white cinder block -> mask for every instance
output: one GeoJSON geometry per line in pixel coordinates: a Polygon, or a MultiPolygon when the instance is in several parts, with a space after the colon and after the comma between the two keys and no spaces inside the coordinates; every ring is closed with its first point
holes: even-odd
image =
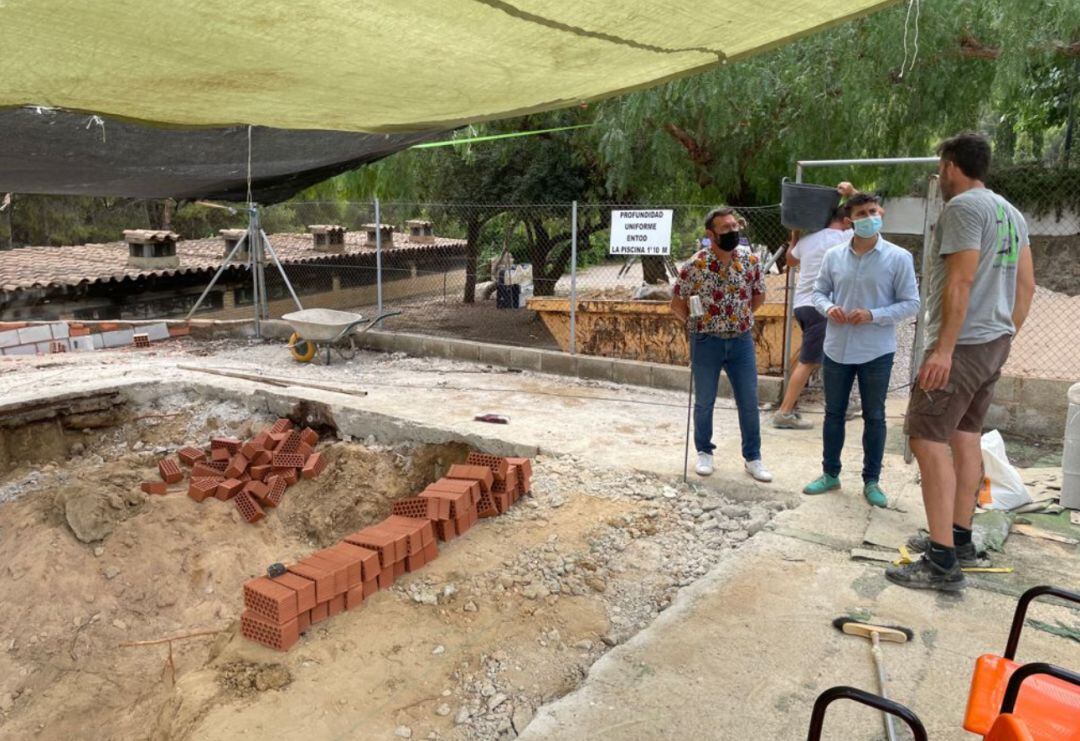
{"type": "Polygon", "coordinates": [[[93,351],[97,348],[95,348],[92,335],[70,337],[69,341],[71,350],[77,352],[82,352],[93,351]]]}
{"type": "Polygon", "coordinates": [[[67,322],[56,322],[49,325],[53,339],[67,339],[69,336],[69,328],[67,322]]]}
{"type": "Polygon", "coordinates": [[[162,322],[139,327],[140,331],[148,335],[148,339],[153,342],[156,341],[168,340],[170,337],[167,324],[162,322]]]}
{"type": "Polygon", "coordinates": [[[134,330],[130,329],[125,329],[100,333],[104,347],[109,348],[128,346],[133,345],[134,330]]]}
{"type": "Polygon", "coordinates": [[[27,345],[42,342],[46,342],[52,339],[51,331],[49,325],[33,325],[17,330],[19,336],[20,344],[27,345]]]}
{"type": "Polygon", "coordinates": [[[100,333],[94,333],[89,336],[95,350],[99,350],[105,347],[100,333]]]}
{"type": "Polygon", "coordinates": [[[20,343],[17,330],[8,330],[0,332],[0,348],[14,347],[20,343]]]}
{"type": "Polygon", "coordinates": [[[18,345],[12,347],[4,348],[3,352],[5,356],[30,355],[38,354],[35,345],[18,345]]]}

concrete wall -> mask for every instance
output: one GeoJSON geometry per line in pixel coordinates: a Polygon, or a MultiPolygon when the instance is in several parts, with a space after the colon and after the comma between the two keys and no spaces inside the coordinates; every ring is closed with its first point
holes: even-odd
{"type": "Polygon", "coordinates": [[[995,428],[1005,432],[1037,438],[1058,441],[1063,438],[1068,406],[1067,393],[1074,381],[1040,379],[1003,375],[996,385],[994,398],[985,423],[987,429],[995,428]]]}

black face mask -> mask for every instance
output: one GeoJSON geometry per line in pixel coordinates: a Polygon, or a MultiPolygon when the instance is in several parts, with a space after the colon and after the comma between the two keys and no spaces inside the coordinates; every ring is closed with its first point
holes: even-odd
{"type": "Polygon", "coordinates": [[[740,239],[740,231],[732,231],[718,236],[717,242],[719,249],[720,249],[726,252],[731,252],[739,245],[740,239]]]}

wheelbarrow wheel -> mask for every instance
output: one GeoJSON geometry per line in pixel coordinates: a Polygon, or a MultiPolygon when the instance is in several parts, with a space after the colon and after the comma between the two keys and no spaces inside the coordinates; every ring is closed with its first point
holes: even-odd
{"type": "Polygon", "coordinates": [[[335,348],[343,359],[347,361],[354,359],[357,353],[357,348],[353,337],[348,337],[336,344],[335,348]]]}
{"type": "Polygon", "coordinates": [[[294,333],[290,336],[289,343],[289,348],[293,358],[298,362],[308,362],[312,361],[316,353],[316,347],[314,343],[301,339],[298,333],[294,333]]]}

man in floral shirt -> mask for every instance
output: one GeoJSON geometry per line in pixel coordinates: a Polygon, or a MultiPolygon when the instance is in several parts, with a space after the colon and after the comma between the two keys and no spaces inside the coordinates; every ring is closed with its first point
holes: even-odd
{"type": "Polygon", "coordinates": [[[736,402],[746,471],[758,481],[772,481],[772,475],[762,464],[755,349],[751,331],[754,321],[753,313],[765,300],[764,274],[758,257],[740,245],[740,223],[732,208],[719,208],[710,212],[704,221],[708,246],[694,255],[682,268],[674,289],[671,307],[676,317],[686,324],[690,333],[691,367],[695,389],[694,412],[695,446],[698,453],[697,473],[704,476],[713,473],[713,412],[721,370],[726,371],[736,402]],[[688,302],[693,295],[700,298],[704,314],[699,319],[690,318],[688,302]]]}

